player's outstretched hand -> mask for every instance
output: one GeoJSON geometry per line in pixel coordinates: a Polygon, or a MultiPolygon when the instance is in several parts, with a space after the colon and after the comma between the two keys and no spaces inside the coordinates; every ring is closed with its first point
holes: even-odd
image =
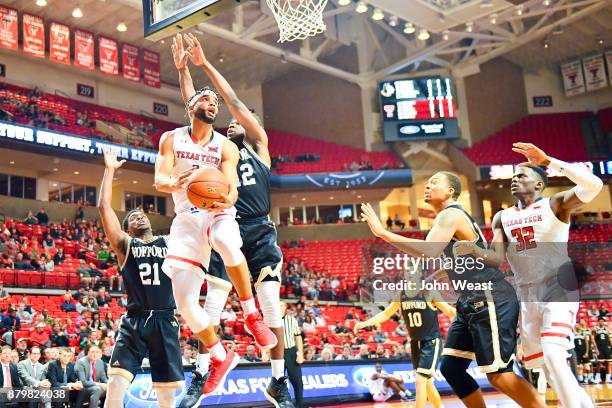
{"type": "Polygon", "coordinates": [[[194,65],[198,66],[202,66],[206,62],[206,58],[202,47],[198,39],[191,33],[187,33],[189,34],[184,34],[184,39],[188,46],[187,50],[191,55],[190,60],[194,65]]]}
{"type": "Polygon", "coordinates": [[[530,143],[513,143],[513,147],[512,150],[517,153],[522,154],[529,161],[518,164],[521,166],[547,166],[550,162],[550,157],[542,150],[536,146],[530,143]]]}
{"type": "Polygon", "coordinates": [[[363,327],[363,322],[356,322],[353,329],[353,333],[356,335],[364,326],[363,327]]]}
{"type": "Polygon", "coordinates": [[[231,199],[230,201],[229,195],[221,194],[223,201],[217,201],[213,202],[212,207],[209,211],[216,212],[218,212],[231,208],[234,203],[231,199]]]}
{"type": "Polygon", "coordinates": [[[117,160],[117,154],[111,149],[104,149],[103,152],[105,167],[108,169],[117,169],[121,167],[126,161],[125,159],[121,160],[117,160]]]}
{"type": "Polygon", "coordinates": [[[192,58],[192,54],[187,50],[184,49],[183,38],[179,32],[173,39],[173,43],[171,47],[174,63],[177,70],[181,70],[186,68],[187,62],[189,58],[192,58]]]}
{"type": "Polygon", "coordinates": [[[459,256],[474,255],[476,250],[476,246],[474,242],[470,241],[456,241],[453,247],[453,253],[457,256],[459,256]]]}
{"type": "Polygon", "coordinates": [[[380,236],[386,233],[386,229],[385,229],[373,208],[369,203],[363,203],[361,206],[361,212],[362,210],[361,216],[363,221],[367,222],[372,232],[376,236],[380,236]]]}

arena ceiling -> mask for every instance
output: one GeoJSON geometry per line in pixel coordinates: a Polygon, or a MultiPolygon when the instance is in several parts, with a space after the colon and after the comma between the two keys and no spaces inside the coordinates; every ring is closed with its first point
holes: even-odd
{"type": "MultiPolygon", "coordinates": [[[[240,88],[263,82],[301,67],[305,67],[367,86],[382,78],[399,74],[414,74],[433,69],[453,70],[458,75],[475,64],[502,56],[527,69],[536,69],[543,66],[555,67],[565,60],[602,49],[612,43],[612,0],[463,0],[367,0],[369,11],[362,14],[356,12],[354,3],[342,7],[338,0],[330,0],[325,12],[327,32],[309,40],[279,44],[277,25],[266,6],[255,0],[251,0],[192,29],[202,40],[207,54],[234,85],[240,88]],[[375,21],[371,18],[373,8],[380,8],[385,16],[385,20],[375,21]],[[415,33],[406,35],[403,31],[407,23],[415,26],[415,33]],[[422,29],[431,37],[425,41],[417,38],[422,29]],[[391,16],[399,20],[394,28],[388,23],[391,16]]],[[[142,0],[47,0],[48,5],[42,8],[35,5],[35,0],[0,0],[2,4],[42,16],[47,19],[86,29],[124,42],[158,51],[162,53],[162,81],[174,84],[178,83],[171,56],[169,39],[155,43],[143,39],[142,0]],[[83,11],[83,18],[77,19],[70,15],[77,4],[83,11]],[[115,30],[118,22],[124,22],[129,29],[122,33],[115,30]]],[[[198,84],[205,81],[203,74],[197,73],[194,78],[198,84]]]]}

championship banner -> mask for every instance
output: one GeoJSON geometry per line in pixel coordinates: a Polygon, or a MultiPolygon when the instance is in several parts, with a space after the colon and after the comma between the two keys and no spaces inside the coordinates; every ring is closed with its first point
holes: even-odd
{"type": "Polygon", "coordinates": [[[143,51],[144,69],[144,81],[145,85],[156,88],[160,88],[160,57],[159,53],[158,53],[144,49],[143,51]]]}
{"type": "Polygon", "coordinates": [[[565,92],[567,97],[573,96],[581,94],[585,92],[584,78],[582,69],[582,65],[580,60],[576,60],[562,65],[561,68],[565,92]]]}
{"type": "Polygon", "coordinates": [[[53,61],[64,64],[70,64],[70,28],[65,25],[53,22],[50,27],[50,59],[53,61]]]}
{"type": "Polygon", "coordinates": [[[389,187],[408,186],[412,185],[412,174],[410,169],[398,169],[396,170],[372,170],[356,172],[320,173],[285,175],[280,175],[272,174],[270,180],[270,184],[273,190],[293,191],[308,189],[312,190],[329,189],[356,189],[389,187]]]}
{"type": "Polygon", "coordinates": [[[0,47],[17,50],[18,48],[18,14],[17,10],[12,9],[0,6],[0,16],[2,22],[0,26],[0,47]]]}
{"type": "Polygon", "coordinates": [[[605,69],[603,55],[600,54],[587,57],[582,60],[584,71],[586,87],[587,91],[592,91],[607,87],[607,81],[605,69]]]}
{"type": "Polygon", "coordinates": [[[610,85],[611,87],[612,85],[612,51],[608,51],[605,53],[608,72],[608,77],[610,85]]]}
{"type": "Polygon", "coordinates": [[[74,62],[75,66],[85,68],[90,70],[94,70],[94,36],[92,33],[76,29],[75,32],[75,55],[74,62]]]}
{"type": "Polygon", "coordinates": [[[100,71],[109,74],[114,75],[118,75],[118,43],[114,40],[109,39],[104,37],[100,37],[98,42],[99,50],[99,59],[100,71]]]}
{"type": "Polygon", "coordinates": [[[38,58],[45,58],[45,41],[44,20],[40,17],[28,14],[23,14],[23,48],[24,52],[38,58]]]}
{"type": "Polygon", "coordinates": [[[122,69],[124,78],[133,81],[140,82],[140,66],[139,49],[136,47],[127,44],[123,44],[122,49],[122,69]]]}

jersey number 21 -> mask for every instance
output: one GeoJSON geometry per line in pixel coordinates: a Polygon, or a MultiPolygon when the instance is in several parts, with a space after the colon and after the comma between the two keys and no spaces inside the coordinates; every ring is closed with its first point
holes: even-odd
{"type": "Polygon", "coordinates": [[[161,283],[159,277],[159,263],[154,263],[153,265],[144,263],[139,265],[140,275],[141,280],[143,285],[160,285],[161,283]],[[151,274],[153,274],[153,279],[150,278],[151,274]]]}

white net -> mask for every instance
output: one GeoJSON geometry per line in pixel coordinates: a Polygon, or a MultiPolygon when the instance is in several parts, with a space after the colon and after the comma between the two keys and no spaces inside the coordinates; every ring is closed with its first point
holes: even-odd
{"type": "Polygon", "coordinates": [[[322,33],[326,30],[326,26],[323,20],[323,12],[328,0],[266,0],[278,24],[280,33],[279,42],[299,40],[322,33]]]}

